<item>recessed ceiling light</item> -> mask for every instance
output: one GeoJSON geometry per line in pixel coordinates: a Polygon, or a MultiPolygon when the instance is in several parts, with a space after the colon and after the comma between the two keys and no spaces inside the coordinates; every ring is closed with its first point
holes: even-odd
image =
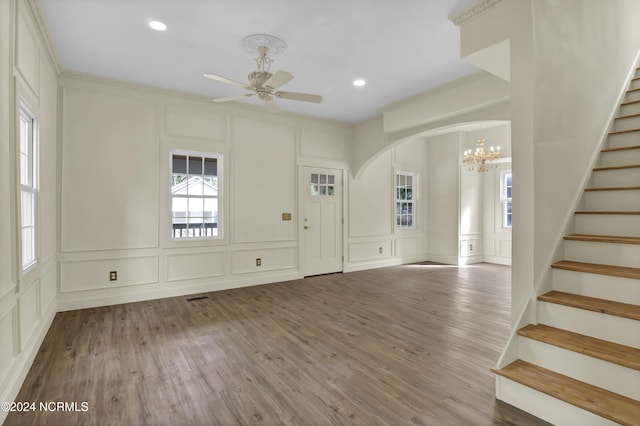
{"type": "Polygon", "coordinates": [[[167,28],[166,24],[160,21],[157,21],[153,20],[155,21],[150,21],[148,24],[151,28],[157,31],[165,31],[167,28]]]}
{"type": "Polygon", "coordinates": [[[353,81],[353,85],[357,87],[361,87],[366,85],[366,80],[362,79],[357,79],[353,81]]]}

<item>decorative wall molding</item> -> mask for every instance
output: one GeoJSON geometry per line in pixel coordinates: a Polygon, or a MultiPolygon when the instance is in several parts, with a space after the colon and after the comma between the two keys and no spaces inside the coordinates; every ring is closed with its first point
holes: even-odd
{"type": "Polygon", "coordinates": [[[60,74],[63,70],[56,47],[52,40],[49,29],[40,4],[40,0],[27,0],[26,2],[34,19],[38,31],[43,41],[50,59],[54,67],[57,74],[60,74]]]}
{"type": "MultiPolygon", "coordinates": [[[[132,90],[140,91],[162,96],[205,103],[218,111],[231,113],[238,111],[255,114],[264,118],[265,110],[262,106],[242,103],[240,102],[227,102],[225,106],[211,103],[211,97],[148,85],[100,76],[92,74],[69,70],[64,70],[59,74],[59,78],[64,79],[81,81],[132,90]]],[[[287,125],[294,125],[295,127],[306,126],[328,125],[333,129],[345,130],[346,129],[350,130],[353,125],[348,123],[328,119],[309,116],[290,112],[283,111],[278,113],[276,121],[268,121],[272,123],[276,122],[281,123],[284,119],[287,125]]],[[[63,84],[62,87],[68,87],[63,84]]]]}
{"type": "Polygon", "coordinates": [[[75,71],[65,70],[60,73],[60,78],[66,78],[83,81],[91,83],[114,86],[123,88],[148,92],[155,94],[175,97],[202,102],[203,101],[209,102],[211,98],[203,96],[190,94],[175,90],[159,88],[154,86],[131,82],[75,71]]]}
{"type": "Polygon", "coordinates": [[[500,3],[503,0],[479,0],[457,12],[452,13],[449,18],[455,25],[459,26],[473,19],[477,16],[483,13],[492,7],[500,3]]]}

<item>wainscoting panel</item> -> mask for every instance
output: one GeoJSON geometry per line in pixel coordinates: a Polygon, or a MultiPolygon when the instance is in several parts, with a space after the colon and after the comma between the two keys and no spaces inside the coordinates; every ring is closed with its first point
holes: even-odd
{"type": "Polygon", "coordinates": [[[144,257],[118,258],[61,262],[60,279],[61,293],[76,291],[157,283],[158,279],[158,256],[142,256],[144,257]],[[109,281],[111,271],[117,271],[117,281],[109,281]]]}
{"type": "Polygon", "coordinates": [[[261,248],[236,250],[232,251],[232,273],[237,274],[254,273],[279,270],[291,269],[297,267],[297,247],[280,247],[278,248],[261,248]],[[260,259],[260,266],[257,265],[257,259],[260,259]]]}
{"type": "Polygon", "coordinates": [[[312,129],[304,129],[301,131],[301,155],[305,157],[323,158],[337,160],[341,161],[348,156],[347,147],[344,136],[312,129]]]}
{"type": "Polygon", "coordinates": [[[225,275],[227,256],[225,251],[218,252],[190,253],[169,254],[166,259],[167,269],[167,282],[221,276],[225,275]]]}
{"type": "Polygon", "coordinates": [[[426,248],[427,244],[426,237],[420,233],[420,236],[408,238],[397,238],[395,241],[396,246],[395,255],[404,262],[411,262],[424,260],[426,257],[426,248]]]}
{"type": "Polygon", "coordinates": [[[192,108],[182,108],[174,106],[168,106],[166,109],[166,135],[171,136],[193,138],[209,140],[224,140],[225,136],[225,119],[223,115],[192,108]]]}
{"type": "Polygon", "coordinates": [[[377,241],[357,242],[349,242],[348,257],[349,262],[367,261],[392,257],[392,240],[375,240],[377,241]]]}
{"type": "Polygon", "coordinates": [[[39,89],[39,72],[38,68],[39,60],[39,53],[37,41],[37,37],[31,17],[25,10],[26,5],[20,2],[17,18],[16,60],[16,66],[24,79],[32,90],[34,94],[38,95],[39,89]]]}
{"type": "Polygon", "coordinates": [[[0,388],[6,389],[6,381],[9,375],[13,364],[15,360],[14,349],[14,334],[13,309],[10,309],[0,313],[0,342],[4,342],[0,347],[0,388]]]}
{"type": "Polygon", "coordinates": [[[55,300],[57,291],[57,271],[56,267],[55,256],[51,256],[49,261],[43,263],[40,279],[40,312],[42,317],[50,307],[50,305],[55,304],[55,300]]]}
{"type": "Polygon", "coordinates": [[[18,299],[18,317],[20,336],[21,347],[20,350],[23,350],[28,342],[32,340],[33,334],[37,327],[40,318],[39,299],[39,294],[40,280],[38,279],[26,289],[22,293],[18,299]]]}

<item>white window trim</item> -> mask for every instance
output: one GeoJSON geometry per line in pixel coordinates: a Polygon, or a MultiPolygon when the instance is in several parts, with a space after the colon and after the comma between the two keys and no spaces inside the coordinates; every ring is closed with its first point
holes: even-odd
{"type": "Polygon", "coordinates": [[[397,230],[412,230],[417,229],[417,221],[418,189],[418,173],[416,172],[397,170],[393,176],[393,204],[394,212],[393,216],[394,220],[394,228],[397,230]],[[410,176],[412,177],[412,201],[402,200],[398,200],[397,195],[398,185],[397,180],[399,175],[410,176]],[[397,204],[399,201],[404,202],[409,202],[413,205],[412,212],[412,226],[406,226],[398,225],[398,221],[397,204]]]}
{"type": "Polygon", "coordinates": [[[223,213],[224,209],[223,178],[223,163],[224,155],[220,153],[174,149],[169,151],[168,161],[169,165],[168,204],[168,231],[170,241],[181,242],[211,240],[221,240],[224,238],[223,213]],[[217,168],[216,175],[218,183],[218,196],[217,194],[218,209],[217,236],[174,237],[173,228],[173,216],[172,212],[173,196],[172,191],[173,159],[173,155],[181,155],[197,157],[215,158],[217,161],[217,168]]]}
{"type": "Polygon", "coordinates": [[[17,140],[18,167],[17,168],[19,191],[19,200],[17,204],[19,207],[18,221],[20,230],[19,235],[21,266],[23,273],[31,269],[37,265],[38,259],[38,124],[36,115],[22,100],[19,105],[17,140]],[[32,249],[32,255],[26,260],[24,250],[23,231],[26,227],[22,224],[23,213],[22,196],[24,192],[33,196],[33,202],[31,207],[32,223],[32,239],[31,243],[32,249]],[[28,173],[30,184],[23,183],[22,174],[22,121],[25,117],[30,123],[30,130],[29,134],[27,160],[29,167],[28,173]]]}
{"type": "MultiPolygon", "coordinates": [[[[500,175],[500,192],[501,206],[502,214],[501,225],[503,229],[511,229],[513,224],[509,225],[507,223],[507,202],[512,202],[512,197],[507,198],[507,193],[506,179],[507,175],[511,175],[512,179],[512,183],[511,188],[513,193],[513,178],[511,170],[503,170],[500,175]]],[[[511,218],[513,221],[513,212],[511,218]]]]}

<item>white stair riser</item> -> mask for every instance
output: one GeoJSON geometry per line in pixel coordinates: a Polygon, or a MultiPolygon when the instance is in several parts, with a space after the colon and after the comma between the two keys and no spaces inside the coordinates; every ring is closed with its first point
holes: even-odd
{"type": "Polygon", "coordinates": [[[640,215],[623,215],[575,214],[575,233],[582,234],[640,237],[640,215]]]}
{"type": "MultiPolygon", "coordinates": [[[[564,246],[565,260],[578,261],[578,262],[595,263],[615,266],[640,267],[640,245],[636,244],[622,244],[578,241],[565,241],[564,246]]],[[[640,279],[637,283],[640,291],[640,279]]]]}
{"type": "Polygon", "coordinates": [[[598,163],[600,167],[605,167],[622,166],[632,164],[640,164],[640,149],[630,149],[632,150],[616,151],[601,153],[599,159],[599,163],[598,163]]]}
{"type": "Polygon", "coordinates": [[[631,78],[636,78],[640,77],[640,68],[637,68],[634,73],[633,77],[631,78]]]}
{"type": "Polygon", "coordinates": [[[635,79],[638,77],[636,75],[636,78],[632,79],[629,86],[629,89],[636,89],[640,88],[640,77],[639,79],[635,79]]]}
{"type": "Polygon", "coordinates": [[[609,134],[607,142],[607,148],[616,148],[630,146],[640,145],[640,132],[628,132],[630,133],[609,134]]]}
{"type": "Polygon", "coordinates": [[[613,187],[632,186],[636,183],[640,182],[640,167],[636,167],[636,168],[594,171],[592,177],[592,187],[600,188],[605,187],[613,187]]]}
{"type": "MultiPolygon", "coordinates": [[[[640,189],[638,190],[597,191],[585,191],[583,198],[584,204],[584,210],[591,211],[591,210],[602,211],[640,211],[640,189]]],[[[637,185],[640,187],[640,180],[637,185]]]]}
{"type": "Polygon", "coordinates": [[[538,301],[537,307],[538,315],[538,322],[554,327],[571,331],[604,340],[606,340],[628,346],[640,348],[640,321],[565,306],[552,303],[538,301]]]}
{"type": "Polygon", "coordinates": [[[636,101],[640,100],[640,90],[629,90],[625,95],[624,101],[627,102],[636,101]]]}
{"type": "Polygon", "coordinates": [[[619,113],[619,116],[623,116],[636,114],[640,114],[640,103],[633,103],[625,105],[621,105],[619,113]]]}
{"type": "Polygon", "coordinates": [[[640,371],[632,369],[548,344],[535,340],[519,336],[518,347],[518,358],[536,365],[593,385],[604,389],[633,399],[640,400],[640,371]]]}
{"type": "Polygon", "coordinates": [[[640,281],[635,279],[602,275],[558,269],[552,269],[552,285],[555,290],[580,295],[610,300],[624,303],[628,303],[640,305],[640,281]]]}
{"type": "Polygon", "coordinates": [[[632,117],[619,118],[614,121],[613,131],[617,131],[634,130],[640,128],[640,116],[630,116],[632,117]]]}
{"type": "Polygon", "coordinates": [[[501,376],[497,376],[496,381],[496,398],[527,412],[554,425],[575,426],[619,426],[618,424],[596,415],[592,413],[567,403],[501,376]]]}

